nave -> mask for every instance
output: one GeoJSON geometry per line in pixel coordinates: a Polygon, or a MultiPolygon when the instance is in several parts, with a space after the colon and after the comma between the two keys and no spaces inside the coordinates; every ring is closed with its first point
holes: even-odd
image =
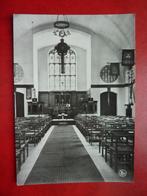
{"type": "Polygon", "coordinates": [[[103,179],[101,175],[97,169],[96,168],[90,157],[71,125],[67,126],[58,126],[54,128],[50,136],[47,140],[31,172],[26,181],[26,184],[37,183],[43,183],[70,182],[99,181],[103,181],[103,179]]]}
{"type": "MultiPolygon", "coordinates": [[[[24,184],[31,184],[54,183],[82,182],[98,182],[103,181],[107,182],[111,181],[129,181],[132,179],[132,175],[129,174],[123,178],[119,176],[117,172],[111,167],[102,155],[102,151],[100,151],[100,145],[96,139],[96,135],[94,132],[95,141],[90,139],[92,135],[88,138],[85,134],[82,133],[80,128],[78,124],[79,122],[77,116],[76,123],[77,126],[65,124],[66,125],[51,125],[44,135],[37,144],[34,145],[31,141],[29,145],[29,155],[26,159],[24,163],[22,163],[21,168],[17,175],[17,183],[21,185],[24,184]]],[[[98,128],[97,130],[97,140],[99,136],[98,128]]],[[[88,131],[88,126],[85,130],[85,132],[88,131]]],[[[104,149],[105,153],[106,153],[106,148],[104,149]]],[[[125,144],[126,148],[128,146],[125,144]]]]}

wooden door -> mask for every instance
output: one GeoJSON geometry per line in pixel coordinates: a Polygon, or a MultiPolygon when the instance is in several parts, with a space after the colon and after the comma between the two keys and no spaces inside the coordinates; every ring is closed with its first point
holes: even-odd
{"type": "Polygon", "coordinates": [[[103,92],[105,93],[101,93],[100,98],[100,112],[101,110],[100,114],[103,115],[110,115],[114,116],[117,115],[117,94],[113,92],[103,92]]]}
{"type": "Polygon", "coordinates": [[[16,117],[24,117],[24,94],[20,93],[21,92],[16,92],[16,117]]]}

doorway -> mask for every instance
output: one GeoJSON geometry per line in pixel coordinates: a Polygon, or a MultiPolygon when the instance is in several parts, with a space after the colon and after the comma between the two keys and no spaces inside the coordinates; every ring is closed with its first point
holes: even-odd
{"type": "Polygon", "coordinates": [[[103,92],[105,93],[101,93],[100,98],[100,114],[103,115],[109,115],[113,116],[117,115],[117,94],[113,92],[103,92]]]}
{"type": "Polygon", "coordinates": [[[21,92],[16,92],[16,117],[24,117],[24,94],[20,93],[21,92]]]}

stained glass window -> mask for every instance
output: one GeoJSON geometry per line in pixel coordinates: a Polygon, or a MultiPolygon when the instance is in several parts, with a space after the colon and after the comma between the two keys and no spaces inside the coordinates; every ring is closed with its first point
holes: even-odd
{"type": "Polygon", "coordinates": [[[49,52],[49,74],[48,72],[49,78],[49,90],[54,91],[71,91],[76,90],[76,56],[75,52],[71,49],[69,50],[67,54],[64,58],[65,65],[65,73],[61,73],[61,58],[54,49],[49,52]]]}

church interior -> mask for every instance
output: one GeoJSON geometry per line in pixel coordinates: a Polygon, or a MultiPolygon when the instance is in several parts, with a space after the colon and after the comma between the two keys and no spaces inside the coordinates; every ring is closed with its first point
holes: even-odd
{"type": "Polygon", "coordinates": [[[16,154],[16,164],[17,184],[29,184],[58,183],[79,182],[124,182],[133,180],[134,150],[135,93],[135,20],[134,15],[130,14],[110,15],[31,15],[15,14],[13,18],[14,73],[15,138],[16,154]]]}

